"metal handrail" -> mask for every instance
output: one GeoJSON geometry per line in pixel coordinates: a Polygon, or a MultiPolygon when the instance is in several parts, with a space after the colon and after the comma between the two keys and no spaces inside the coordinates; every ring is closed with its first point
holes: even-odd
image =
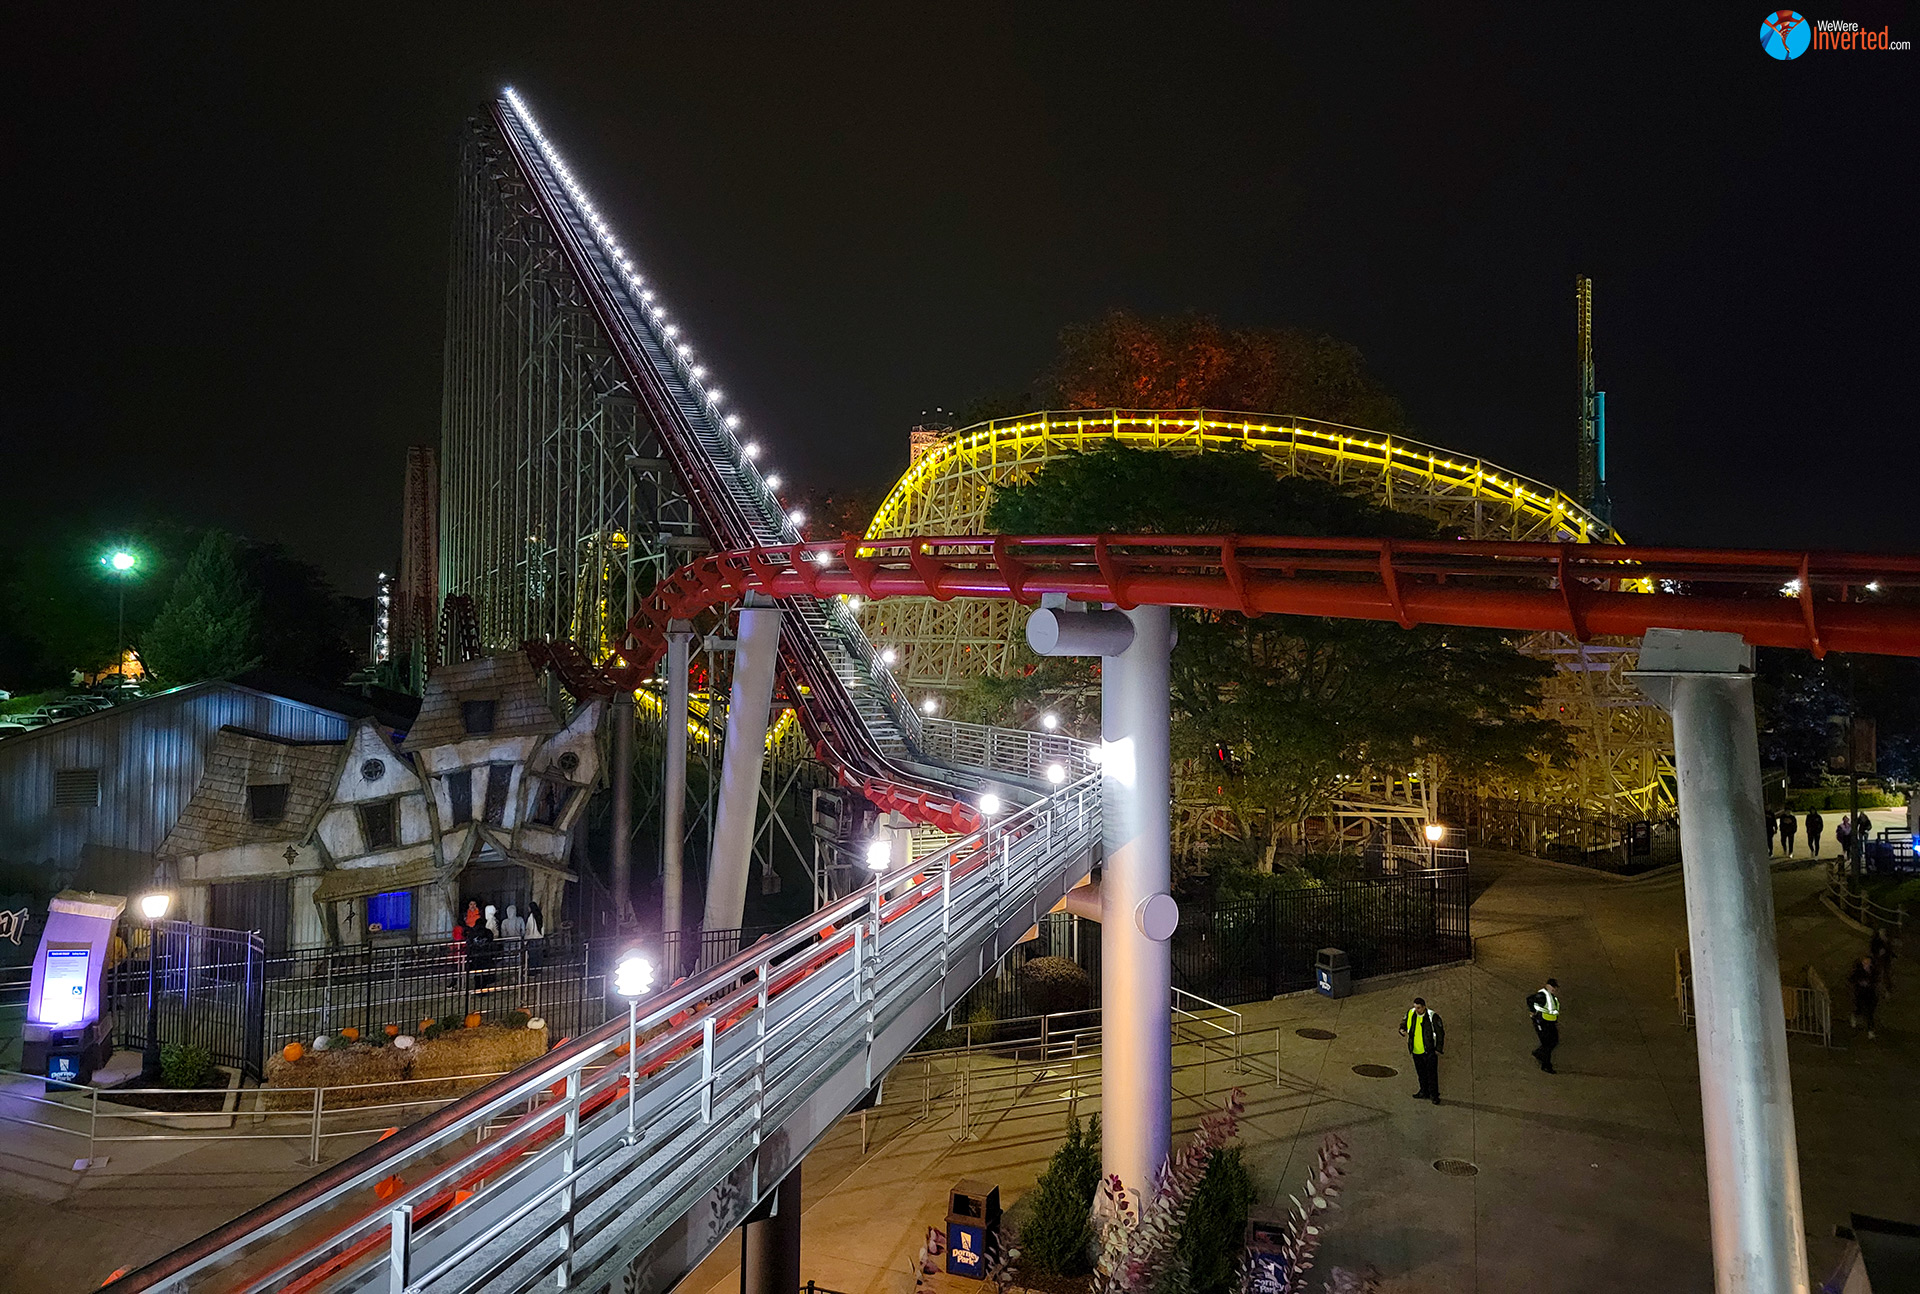
{"type": "MultiPolygon", "coordinates": [[[[825,1096],[836,1119],[948,1008],[1089,863],[1099,824],[1099,779],[1091,776],[953,843],[941,858],[883,878],[705,973],[653,996],[627,1020],[615,1020],[345,1161],[274,1201],[126,1279],[121,1289],[195,1289],[218,1277],[222,1289],[265,1290],[337,1263],[329,1282],[355,1288],[381,1258],[429,1276],[408,1278],[413,1288],[446,1276],[449,1288],[470,1288],[467,1266],[514,1252],[490,1288],[523,1289],[563,1268],[578,1282],[612,1270],[654,1244],[683,1212],[730,1178],[766,1139],[794,1120],[824,1129],[833,1119],[801,1118],[823,1087],[838,1083],[849,1099],[825,1096]],[[332,1222],[331,1233],[291,1261],[265,1258],[296,1228],[308,1236],[332,1222]],[[392,1175],[409,1182],[380,1212],[366,1212],[365,1195],[392,1175]],[[468,1137],[477,1144],[450,1163],[438,1162],[445,1151],[468,1137]],[[629,1103],[643,1132],[631,1143],[625,1138],[629,1103]],[[630,1033],[641,1040],[629,1063],[621,1054],[630,1033]],[[533,1112],[493,1126],[531,1100],[533,1112]]],[[[743,1210],[762,1183],[734,1197],[743,1210]]]]}

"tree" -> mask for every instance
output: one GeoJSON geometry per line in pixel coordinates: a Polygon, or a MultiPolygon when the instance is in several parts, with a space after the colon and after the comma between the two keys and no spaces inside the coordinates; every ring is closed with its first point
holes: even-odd
{"type": "Polygon", "coordinates": [[[257,652],[259,599],[244,583],[238,562],[239,544],[231,535],[209,530],[192,555],[162,609],[138,639],[141,657],[149,671],[162,682],[177,684],[232,676],[258,665],[261,659],[257,652]]]}
{"type": "Polygon", "coordinates": [[[1057,355],[1042,385],[1055,406],[1067,408],[1202,408],[1297,415],[1395,433],[1406,428],[1403,408],[1368,372],[1357,348],[1325,335],[1294,328],[1225,329],[1215,318],[1194,313],[1156,318],[1116,309],[1095,322],[1063,330],[1057,355]]]}
{"type": "MultiPolygon", "coordinates": [[[[1565,757],[1569,745],[1562,727],[1537,712],[1551,664],[1524,655],[1498,632],[1304,617],[1182,611],[1172,665],[1175,758],[1215,761],[1221,773],[1206,789],[1231,809],[1249,835],[1259,833],[1264,868],[1270,869],[1284,836],[1332,800],[1344,781],[1368,770],[1421,770],[1430,781],[1462,772],[1524,774],[1537,762],[1565,757]]],[[[1352,497],[1322,481],[1280,477],[1266,460],[1247,450],[1225,450],[1183,456],[1119,445],[1051,460],[1028,483],[1003,488],[989,505],[988,527],[1003,534],[1208,533],[1432,537],[1433,523],[1352,497]]]]}
{"type": "Polygon", "coordinates": [[[1068,1115],[1066,1142],[1052,1154],[1048,1167],[1036,1183],[1026,1217],[1019,1230],[1020,1245],[1026,1259],[1039,1272],[1056,1275],[1081,1275],[1091,1270],[1093,1235],[1090,1212],[1099,1187],[1101,1168],[1099,1116],[1095,1114],[1084,1129],[1077,1116],[1068,1115]]]}

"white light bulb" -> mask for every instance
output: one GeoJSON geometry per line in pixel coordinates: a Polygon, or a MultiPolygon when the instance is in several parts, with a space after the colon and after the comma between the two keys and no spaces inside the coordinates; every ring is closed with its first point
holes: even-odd
{"type": "Polygon", "coordinates": [[[653,981],[653,969],[647,960],[637,954],[629,954],[618,962],[615,969],[615,990],[617,994],[630,998],[639,996],[648,991],[653,981]]]}
{"type": "MultiPolygon", "coordinates": [[[[725,425],[730,430],[737,430],[741,424],[741,418],[736,414],[728,414],[725,420],[725,425]]],[[[755,453],[758,452],[756,446],[755,453]]]]}
{"type": "Polygon", "coordinates": [[[866,848],[866,866],[875,873],[885,872],[888,868],[891,856],[891,843],[882,837],[869,842],[866,848]]]}
{"type": "Polygon", "coordinates": [[[846,605],[849,611],[858,612],[863,605],[863,600],[858,596],[852,596],[847,598],[846,605]]]}
{"type": "Polygon", "coordinates": [[[1046,780],[1053,785],[1061,785],[1066,779],[1066,771],[1061,764],[1055,763],[1048,766],[1045,771],[1046,780]]]}
{"type": "MultiPolygon", "coordinates": [[[[758,442],[748,442],[743,448],[742,452],[747,459],[751,461],[757,458],[762,450],[758,442]]],[[[730,416],[728,421],[730,427],[737,426],[739,419],[735,416],[730,416]]]]}
{"type": "Polygon", "coordinates": [[[878,655],[882,664],[890,667],[896,663],[898,658],[897,653],[892,647],[884,647],[878,655]]]}
{"type": "MultiPolygon", "coordinates": [[[[705,377],[707,371],[704,366],[696,365],[690,369],[691,375],[697,382],[705,377]]],[[[682,353],[691,353],[689,351],[682,353]]]]}
{"type": "Polygon", "coordinates": [[[985,792],[978,798],[978,808],[984,815],[993,815],[999,813],[1002,807],[1000,797],[991,792],[985,792]]]}
{"type": "Polygon", "coordinates": [[[791,523],[797,527],[803,524],[807,517],[806,511],[797,508],[790,511],[788,515],[791,523]]]}
{"type": "Polygon", "coordinates": [[[722,390],[718,388],[714,388],[707,391],[707,398],[711,404],[718,404],[723,400],[724,394],[722,390]]]}
{"type": "MultiPolygon", "coordinates": [[[[667,325],[663,330],[664,334],[667,338],[671,339],[677,336],[678,330],[676,325],[667,325]]],[[[665,317],[664,312],[662,312],[662,317],[665,317]]]]}
{"type": "Polygon", "coordinates": [[[777,474],[769,474],[765,479],[765,484],[769,490],[775,490],[779,489],[783,479],[777,474]]]}
{"type": "Polygon", "coordinates": [[[1043,728],[1049,731],[1057,729],[1060,721],[1057,715],[1051,712],[1047,712],[1041,715],[1041,723],[1043,728]]]}
{"type": "Polygon", "coordinates": [[[921,709],[924,714],[931,715],[937,713],[940,707],[938,698],[933,696],[927,696],[921,704],[921,709]]]}
{"type": "Polygon", "coordinates": [[[820,551],[813,554],[812,559],[816,564],[822,567],[830,566],[832,559],[832,554],[826,551],[820,551]]]}

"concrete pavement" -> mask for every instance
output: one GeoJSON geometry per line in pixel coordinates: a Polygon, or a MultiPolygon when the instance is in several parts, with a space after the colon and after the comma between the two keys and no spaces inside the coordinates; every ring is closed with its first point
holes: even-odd
{"type": "MultiPolygon", "coordinates": [[[[1337,1130],[1354,1151],[1348,1190],[1330,1228],[1322,1265],[1375,1266],[1393,1291],[1711,1290],[1696,1045],[1673,1006],[1673,951],[1686,937],[1678,872],[1625,881],[1510,856],[1476,854],[1475,964],[1361,989],[1342,1002],[1302,996],[1243,1008],[1248,1028],[1281,1025],[1281,1081],[1248,1080],[1243,1144],[1265,1200],[1297,1189],[1322,1134],[1337,1130]],[[1396,1024],[1416,992],[1442,1012],[1449,1028],[1440,1108],[1412,1100],[1415,1081],[1396,1024]],[[1566,1011],[1556,1076],[1538,1071],[1524,999],[1550,973],[1559,979],[1566,1011]],[[1433,1168],[1442,1159],[1474,1165],[1473,1176],[1451,1176],[1433,1168]],[[1392,1066],[1394,1078],[1362,1078],[1360,1064],[1392,1066]],[[1328,1029],[1332,1041],[1301,1039],[1294,1028],[1328,1029]]],[[[863,1157],[851,1123],[807,1160],[803,1277],[848,1294],[904,1294],[924,1229],[943,1218],[945,1188],[964,1175],[997,1182],[1009,1204],[1032,1185],[1060,1138],[1065,1105],[1043,1099],[978,1120],[979,1140],[959,1141],[952,1107],[937,1105],[926,1119],[913,1099],[877,1117],[884,1142],[863,1157]]],[[[1920,1102],[1912,1083],[1920,986],[1887,1005],[1876,1042],[1850,1038],[1840,999],[1834,1050],[1797,1036],[1790,1041],[1807,1224],[1817,1278],[1839,1257],[1830,1229],[1852,1210],[1920,1220],[1920,1102]]],[[[1822,872],[1805,865],[1774,875],[1783,968],[1794,983],[1809,962],[1843,995],[1843,969],[1865,941],[1818,904],[1822,872]]],[[[730,1241],[686,1282],[693,1294],[737,1288],[737,1246],[730,1241]]],[[[1197,1122],[1197,1102],[1176,1102],[1176,1139],[1197,1122]]]]}

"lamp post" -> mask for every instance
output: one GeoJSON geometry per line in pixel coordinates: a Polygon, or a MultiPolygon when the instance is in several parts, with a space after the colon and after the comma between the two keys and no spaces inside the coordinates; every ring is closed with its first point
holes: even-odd
{"type": "Polygon", "coordinates": [[[1437,868],[1437,845],[1444,837],[1446,829],[1441,823],[1429,821],[1424,826],[1424,834],[1429,846],[1429,858],[1430,868],[1437,868]]]}
{"type": "Polygon", "coordinates": [[[652,965],[636,951],[622,957],[615,967],[615,992],[627,999],[629,1011],[627,1145],[637,1144],[635,1109],[637,1079],[637,1000],[651,989],[654,976],[652,965]]]}
{"type": "Polygon", "coordinates": [[[149,937],[148,950],[147,1018],[142,1067],[142,1080],[151,1082],[160,1073],[160,1045],[157,1035],[157,924],[165,915],[170,905],[170,895],[162,890],[143,895],[139,902],[140,909],[148,924],[149,937]]]}
{"type": "Polygon", "coordinates": [[[124,549],[117,549],[101,559],[102,563],[118,577],[118,622],[116,646],[115,672],[123,683],[125,678],[124,669],[125,651],[124,612],[125,590],[127,579],[138,563],[134,553],[124,549]]]}

